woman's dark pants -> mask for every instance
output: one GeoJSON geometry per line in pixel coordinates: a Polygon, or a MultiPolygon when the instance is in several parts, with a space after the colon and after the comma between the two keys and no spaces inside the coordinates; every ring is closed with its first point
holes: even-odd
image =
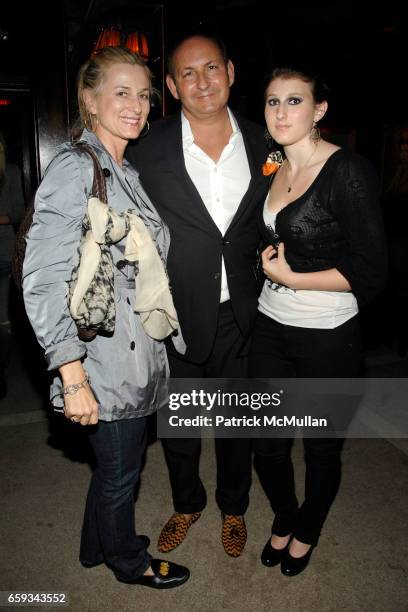
{"type": "Polygon", "coordinates": [[[113,571],[118,578],[131,579],[141,576],[150,565],[150,557],[142,540],[135,533],[134,491],[139,479],[142,459],[146,444],[146,417],[109,422],[101,421],[89,431],[89,439],[96,457],[97,465],[93,473],[88,493],[81,539],[80,560],[89,563],[105,562],[113,571]]]}
{"type": "MultiPolygon", "coordinates": [[[[341,455],[344,439],[303,438],[306,468],[304,503],[299,508],[295,490],[294,474],[291,458],[292,439],[270,438],[254,441],[255,466],[275,516],[271,532],[283,537],[292,532],[299,541],[316,546],[324,522],[338,491],[341,475],[341,455]]],[[[312,329],[283,325],[259,312],[255,328],[250,355],[249,372],[252,378],[343,378],[356,377],[360,375],[361,347],[359,325],[357,316],[334,329],[312,329]]]]}

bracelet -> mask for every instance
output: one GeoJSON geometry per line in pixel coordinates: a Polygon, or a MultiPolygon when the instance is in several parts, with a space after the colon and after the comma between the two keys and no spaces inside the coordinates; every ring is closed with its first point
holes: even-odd
{"type": "Polygon", "coordinates": [[[62,391],[62,395],[72,395],[76,393],[79,389],[84,388],[89,381],[89,376],[88,372],[85,371],[85,379],[82,381],[78,383],[74,384],[70,384],[65,387],[63,387],[62,391]]]}

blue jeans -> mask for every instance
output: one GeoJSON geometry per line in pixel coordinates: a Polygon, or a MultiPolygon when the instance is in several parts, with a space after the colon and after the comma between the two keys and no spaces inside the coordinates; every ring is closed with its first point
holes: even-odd
{"type": "Polygon", "coordinates": [[[113,571],[118,578],[131,579],[141,576],[150,565],[150,557],[142,540],[135,533],[134,492],[139,479],[143,453],[146,446],[146,417],[109,422],[101,421],[89,430],[89,439],[96,457],[97,465],[92,476],[87,498],[81,538],[80,560],[90,563],[105,562],[113,571]]]}

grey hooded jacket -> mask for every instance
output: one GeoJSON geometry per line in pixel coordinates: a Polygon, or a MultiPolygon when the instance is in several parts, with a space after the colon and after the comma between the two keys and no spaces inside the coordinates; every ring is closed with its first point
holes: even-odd
{"type": "MultiPolygon", "coordinates": [[[[145,416],[160,408],[167,400],[168,365],[164,344],[147,336],[137,315],[132,308],[135,289],[134,276],[136,267],[126,264],[123,256],[125,239],[110,247],[115,268],[115,288],[116,324],[113,336],[98,335],[90,342],[83,342],[78,337],[75,323],[69,313],[67,299],[69,283],[73,267],[77,263],[82,221],[86,210],[87,200],[91,193],[93,174],[93,164],[90,156],[70,143],[65,143],[60,147],[56,156],[50,164],[36,194],[34,219],[28,235],[23,272],[23,289],[27,313],[39,342],[44,349],[49,371],[73,360],[82,359],[90,378],[90,384],[99,405],[99,418],[106,421],[145,416]]],[[[169,232],[139,182],[138,174],[125,159],[122,168],[116,163],[95,135],[85,130],[81,140],[92,145],[107,176],[108,204],[118,212],[130,209],[137,210],[162,255],[167,256],[169,245],[169,232]]],[[[56,371],[51,386],[51,399],[55,407],[62,407],[60,379],[56,371]]]]}

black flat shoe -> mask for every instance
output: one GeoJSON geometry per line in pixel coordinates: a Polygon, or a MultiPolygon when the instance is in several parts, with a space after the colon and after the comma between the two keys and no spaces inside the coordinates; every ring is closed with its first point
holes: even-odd
{"type": "MultiPolygon", "coordinates": [[[[101,557],[93,561],[80,559],[80,563],[81,563],[83,567],[88,568],[86,569],[96,567],[104,563],[105,561],[103,557],[101,557]]],[[[139,535],[138,537],[142,540],[144,544],[146,549],[149,547],[150,543],[150,539],[148,536],[144,535],[139,535]]]]}
{"type": "Polygon", "coordinates": [[[297,558],[291,556],[288,549],[282,559],[281,564],[281,572],[283,575],[291,577],[300,574],[308,565],[313,549],[312,545],[307,553],[301,557],[297,558]]]}
{"type": "Polygon", "coordinates": [[[264,565],[268,567],[272,567],[278,565],[281,561],[289,545],[290,539],[287,544],[283,549],[277,549],[273,548],[271,544],[271,540],[269,539],[264,548],[261,554],[261,561],[264,565]]]}
{"type": "Polygon", "coordinates": [[[122,579],[116,576],[117,580],[125,583],[145,586],[157,589],[167,589],[177,587],[181,585],[187,581],[190,575],[189,571],[186,567],[170,562],[157,559],[151,559],[150,565],[154,573],[153,577],[144,575],[132,580],[122,579]]]}
{"type": "Polygon", "coordinates": [[[102,558],[101,560],[89,561],[80,559],[80,562],[83,567],[88,569],[89,568],[97,567],[98,566],[104,563],[104,559],[102,558]]]}

